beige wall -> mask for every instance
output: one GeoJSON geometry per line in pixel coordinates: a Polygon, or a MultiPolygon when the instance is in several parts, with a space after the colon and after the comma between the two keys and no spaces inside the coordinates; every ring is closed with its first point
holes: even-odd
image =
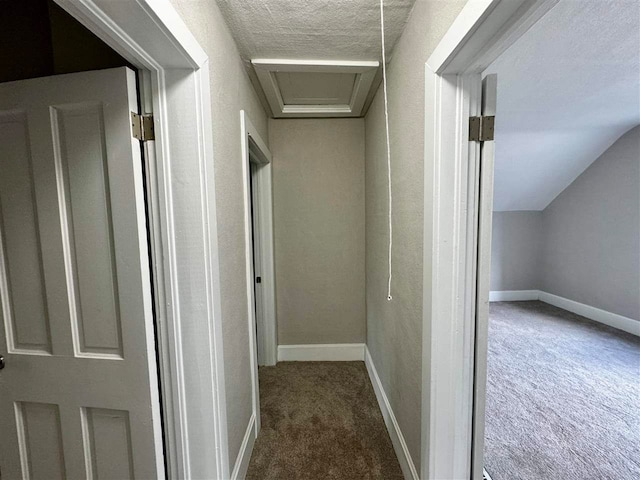
{"type": "Polygon", "coordinates": [[[361,343],[365,341],[366,318],[365,307],[364,227],[365,217],[364,188],[364,119],[297,119],[293,120],[269,120],[270,147],[273,158],[274,223],[278,333],[278,344],[361,343]]]}
{"type": "Polygon", "coordinates": [[[236,46],[215,2],[204,0],[171,0],[174,6],[209,57],[210,64],[214,151],[214,162],[221,286],[222,314],[230,467],[233,469],[252,411],[252,390],[250,368],[244,225],[243,210],[244,206],[243,191],[240,121],[240,110],[244,109],[263,138],[267,140],[267,118],[246,74],[236,46]]]}
{"type": "Polygon", "coordinates": [[[366,118],[366,248],[367,316],[367,344],[394,412],[404,435],[415,466],[420,470],[421,420],[421,392],[421,382],[423,287],[423,268],[431,269],[431,265],[423,265],[423,221],[431,225],[431,212],[423,209],[425,167],[431,171],[433,165],[424,165],[424,72],[426,60],[466,2],[462,0],[417,0],[406,28],[393,53],[388,72],[394,218],[393,277],[393,302],[386,300],[387,268],[387,179],[384,134],[384,116],[382,89],[379,89],[366,118]]]}

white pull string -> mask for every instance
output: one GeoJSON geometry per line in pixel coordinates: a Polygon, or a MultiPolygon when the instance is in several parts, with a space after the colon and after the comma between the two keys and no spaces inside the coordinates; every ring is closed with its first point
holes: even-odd
{"type": "Polygon", "coordinates": [[[385,37],[384,26],[384,0],[380,0],[381,39],[383,75],[383,85],[385,116],[386,139],[387,155],[388,179],[388,211],[389,233],[388,258],[388,293],[387,300],[392,301],[391,289],[392,273],[392,253],[393,237],[392,214],[392,197],[391,174],[391,156],[389,126],[388,101],[387,88],[386,63],[385,37]]]}

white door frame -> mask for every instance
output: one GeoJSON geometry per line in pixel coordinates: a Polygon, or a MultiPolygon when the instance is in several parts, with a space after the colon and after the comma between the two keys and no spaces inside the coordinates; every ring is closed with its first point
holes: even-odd
{"type": "Polygon", "coordinates": [[[489,275],[491,211],[491,203],[477,201],[493,197],[493,165],[479,172],[477,164],[480,154],[480,143],[468,141],[468,118],[481,112],[481,73],[500,55],[556,4],[558,0],[470,0],[427,61],[425,69],[425,192],[422,399],[422,454],[421,479],[482,479],[482,429],[477,427],[484,424],[484,388],[486,381],[486,334],[489,294],[486,281],[489,275]],[[482,259],[482,270],[478,270],[478,259],[482,259]],[[479,226],[483,237],[478,243],[479,226]]]}
{"type": "Polygon", "coordinates": [[[277,349],[275,306],[275,277],[273,231],[271,154],[265,143],[245,112],[240,110],[243,181],[245,236],[248,240],[245,245],[248,320],[252,383],[252,399],[255,440],[260,430],[260,414],[257,341],[264,345],[271,365],[275,365],[277,349]],[[260,247],[261,270],[264,287],[261,306],[263,314],[264,326],[256,335],[256,319],[254,257],[252,211],[251,168],[252,158],[258,166],[254,178],[257,182],[255,187],[260,209],[254,212],[261,226],[257,243],[260,247]]]}
{"type": "Polygon", "coordinates": [[[259,399],[257,393],[257,365],[275,365],[277,361],[277,333],[275,287],[275,271],[273,225],[272,166],[272,155],[266,144],[244,110],[240,111],[244,193],[245,235],[249,240],[246,244],[246,265],[249,318],[249,325],[251,333],[251,356],[255,361],[252,367],[255,371],[254,383],[256,393],[254,399],[257,423],[259,427],[259,399]],[[252,240],[253,238],[260,254],[258,258],[262,282],[261,306],[256,305],[254,295],[255,278],[254,265],[254,248],[252,240]],[[251,212],[253,200],[250,187],[251,175],[253,179],[254,195],[258,208],[253,211],[255,222],[261,226],[254,239],[251,212]],[[262,309],[262,325],[256,323],[256,306],[262,309]],[[258,363],[258,346],[261,353],[260,357],[262,361],[258,363]],[[253,174],[251,164],[254,164],[253,174]]]}
{"type": "Polygon", "coordinates": [[[229,469],[222,343],[219,271],[213,161],[213,135],[208,58],[168,0],[115,1],[111,0],[54,0],[63,8],[141,71],[141,103],[145,112],[153,111],[156,141],[145,144],[152,274],[154,279],[158,366],[160,378],[167,471],[169,478],[230,478],[229,469]]]}

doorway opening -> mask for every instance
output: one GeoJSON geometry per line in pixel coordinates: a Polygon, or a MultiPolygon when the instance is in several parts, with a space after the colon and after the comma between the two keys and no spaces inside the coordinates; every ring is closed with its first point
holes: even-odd
{"type": "MultiPolygon", "coordinates": [[[[158,370],[163,404],[165,462],[169,478],[229,478],[224,374],[223,370],[219,272],[216,238],[217,230],[213,170],[210,166],[213,140],[208,56],[185,25],[178,13],[167,3],[142,0],[135,2],[113,2],[106,0],[54,0],[57,5],[140,73],[140,113],[154,112],[156,119],[154,123],[155,140],[144,142],[148,199],[148,217],[154,288],[156,298],[158,370]],[[210,445],[218,446],[212,454],[210,445]]],[[[46,0],[30,0],[15,8],[24,16],[17,29],[2,30],[9,38],[7,46],[25,39],[25,45],[17,45],[21,51],[35,39],[35,33],[47,30],[24,28],[34,8],[48,9],[46,0]]],[[[84,42],[74,38],[67,46],[81,49],[95,44],[96,40],[84,42]]],[[[131,130],[130,110],[137,111],[134,100],[131,108],[121,109],[128,117],[123,124],[131,130]]],[[[77,27],[57,31],[74,36],[79,32],[77,27]]],[[[15,49],[9,47],[0,54],[0,62],[5,62],[5,52],[13,54],[15,49]]],[[[39,59],[48,52],[44,49],[33,54],[39,59]]],[[[153,448],[160,452],[163,447],[161,439],[153,448]]],[[[149,345],[153,344],[152,334],[146,339],[149,345]]],[[[104,53],[99,60],[114,57],[104,53]]],[[[157,366],[150,360],[149,369],[157,366]]],[[[118,151],[129,143],[121,143],[118,151]]],[[[96,60],[98,55],[84,59],[96,60]]],[[[45,72],[35,76],[52,75],[45,72]]]]}
{"type": "Polygon", "coordinates": [[[6,365],[2,370],[1,424],[8,437],[1,455],[2,472],[11,478],[22,476],[102,476],[124,478],[165,475],[152,301],[141,150],[131,133],[130,112],[137,110],[135,73],[126,67],[0,83],[0,132],[6,149],[1,158],[3,177],[0,187],[1,217],[0,264],[2,315],[0,338],[6,365]],[[49,441],[40,444],[36,439],[48,435],[49,441]]]}
{"type": "Polygon", "coordinates": [[[247,238],[252,240],[247,247],[247,274],[250,308],[253,317],[250,328],[255,335],[254,356],[258,365],[275,365],[277,360],[277,337],[275,291],[274,245],[273,234],[272,155],[265,143],[245,112],[241,110],[241,121],[245,199],[245,228],[247,232],[247,238]]]}
{"type": "MultiPolygon", "coordinates": [[[[483,108],[487,100],[482,91],[482,75],[502,54],[515,52],[515,44],[551,16],[555,10],[575,6],[573,2],[539,0],[530,2],[488,2],[476,5],[468,4],[427,62],[426,90],[427,114],[427,142],[435,144],[434,152],[426,151],[427,161],[433,160],[435,167],[433,174],[439,181],[434,183],[434,199],[433,245],[434,267],[431,272],[433,309],[425,315],[425,345],[431,349],[425,357],[424,391],[429,391],[426,404],[430,407],[429,436],[423,443],[425,455],[431,455],[424,475],[437,478],[483,478],[487,357],[487,335],[489,324],[490,276],[494,180],[494,138],[478,139],[472,133],[475,117],[484,117],[483,108]]],[[[525,135],[520,139],[531,141],[552,119],[547,117],[530,135],[525,135]]],[[[554,86],[542,81],[536,91],[547,98],[554,86]]],[[[635,90],[628,102],[637,107],[637,74],[634,75],[635,90]]],[[[595,122],[600,133],[607,116],[601,112],[595,122]]],[[[573,44],[562,36],[546,54],[562,45],[573,44]]],[[[572,126],[586,119],[586,115],[569,115],[572,126]]],[[[577,103],[598,100],[600,96],[584,97],[578,94],[577,103]]],[[[632,129],[627,135],[633,134],[637,120],[621,130],[619,134],[632,129]]],[[[625,65],[637,65],[637,56],[634,52],[634,59],[620,60],[625,65]]],[[[529,367],[526,372],[534,378],[541,371],[529,367]]],[[[528,147],[534,150],[547,143],[541,140],[528,147]]],[[[608,221],[609,214],[595,214],[596,219],[608,221]]],[[[532,436],[527,428],[521,428],[527,442],[532,436]]],[[[636,26],[629,42],[638,42],[636,26]]],[[[498,94],[496,118],[500,118],[501,107],[498,94]]],[[[488,470],[494,480],[501,472],[488,470]]],[[[601,2],[593,2],[590,7],[601,8],[601,2]]],[[[594,59],[611,58],[608,52],[594,59]]],[[[587,74],[580,78],[594,80],[594,75],[587,74]]],[[[523,125],[534,119],[522,117],[523,125]]],[[[520,104],[529,96],[522,93],[520,104]]],[[[611,91],[611,84],[601,90],[611,91]]],[[[496,141],[500,140],[496,124],[496,141]]],[[[598,15],[592,15],[592,20],[598,21],[598,15]]],[[[532,189],[538,194],[544,189],[532,189]]],[[[532,167],[541,166],[536,160],[532,167]]],[[[546,105],[545,112],[554,105],[546,105]]]]}
{"type": "MultiPolygon", "coordinates": [[[[119,185],[111,186],[105,181],[102,190],[98,188],[95,196],[114,197],[119,205],[110,212],[119,215],[118,210],[137,215],[136,220],[140,235],[133,241],[121,242],[122,221],[114,219],[111,235],[107,227],[104,238],[116,238],[114,270],[123,266],[118,251],[123,243],[129,250],[140,243],[139,259],[130,258],[127,275],[138,268],[146,272],[147,285],[139,295],[132,295],[145,305],[144,321],[146,334],[137,339],[146,342],[148,349],[135,349],[140,363],[148,359],[147,373],[151,382],[156,384],[150,391],[153,397],[154,420],[149,423],[157,434],[143,449],[133,448],[136,458],[134,462],[114,461],[116,451],[102,443],[103,450],[93,461],[94,473],[109,476],[164,476],[164,471],[174,478],[228,476],[225,444],[220,439],[224,434],[226,419],[224,405],[220,405],[220,398],[224,397],[221,369],[221,342],[219,332],[219,318],[214,306],[219,303],[216,259],[194,248],[193,243],[205,246],[216,231],[215,221],[208,222],[207,212],[215,209],[215,201],[206,209],[207,191],[213,192],[212,177],[202,165],[212,142],[206,126],[211,120],[209,110],[204,107],[209,98],[207,57],[173,10],[143,1],[114,5],[110,2],[66,0],[29,0],[20,4],[2,19],[3,28],[0,37],[5,38],[7,48],[0,59],[3,82],[22,81],[34,85],[41,80],[50,91],[60,82],[60,90],[67,88],[63,79],[86,75],[111,75],[106,69],[121,66],[128,67],[124,97],[127,107],[112,99],[105,103],[89,95],[84,103],[62,108],[58,103],[54,106],[60,139],[65,133],[69,144],[61,143],[58,154],[63,164],[73,160],[69,155],[73,153],[83,156],[78,150],[78,142],[85,142],[85,155],[95,154],[82,134],[95,133],[102,127],[109,127],[106,117],[100,126],[100,115],[117,107],[120,120],[117,124],[130,132],[126,138],[103,152],[107,157],[104,174],[119,177],[126,174],[126,169],[109,172],[111,157],[124,160],[131,141],[133,156],[138,158],[133,167],[136,172],[127,179],[135,184],[135,199],[131,199],[124,210],[121,204],[127,197],[119,185]],[[141,148],[131,134],[131,112],[147,113],[156,112],[159,118],[155,125],[155,140],[146,141],[141,148]],[[193,308],[188,299],[177,300],[187,276],[192,294],[197,289],[201,298],[208,298],[206,308],[193,308]],[[191,322],[208,327],[207,335],[181,328],[181,315],[188,316],[191,322]],[[176,238],[173,233],[187,217],[181,209],[190,212],[189,238],[176,238]],[[177,268],[177,254],[184,263],[197,256],[187,275],[177,268]],[[153,333],[151,291],[155,293],[158,327],[153,333]],[[188,358],[196,352],[207,351],[206,359],[199,356],[196,369],[188,358]],[[182,185],[172,184],[172,176],[179,173],[190,180],[182,185]],[[222,445],[213,456],[207,446],[214,443],[214,439],[222,445]],[[184,397],[191,384],[198,386],[186,402],[184,397]],[[163,416],[157,415],[161,398],[165,402],[163,416]],[[190,138],[195,131],[199,132],[197,142],[180,140],[190,138]],[[201,282],[196,286],[192,280],[199,269],[201,282]],[[78,113],[87,113],[90,117],[84,125],[78,113]],[[12,22],[15,13],[20,20],[4,29],[5,22],[12,22]],[[156,461],[154,473],[148,468],[152,456],[156,461]],[[105,453],[110,454],[110,462],[100,464],[105,453]],[[200,447],[206,454],[188,456],[200,447]],[[208,388],[202,377],[208,378],[215,388],[208,388]],[[198,438],[197,442],[186,436],[187,425],[193,438],[198,438]],[[186,414],[193,408],[198,410],[198,416],[186,414]],[[144,152],[145,164],[141,167],[140,152],[144,152]],[[166,94],[168,88],[173,92],[169,100],[166,94]],[[167,425],[166,429],[159,426],[163,419],[167,425]],[[149,285],[150,265],[153,287],[149,285]],[[138,469],[140,461],[146,466],[143,470],[138,469]],[[193,101],[194,94],[204,103],[193,101]],[[200,213],[202,222],[198,226],[197,219],[200,213]]],[[[125,435],[129,421],[132,443],[142,439],[134,424],[142,415],[128,415],[125,407],[111,406],[109,411],[85,408],[83,415],[85,439],[94,436],[94,447],[98,449],[99,430],[109,427],[104,422],[121,423],[125,435]],[[119,415],[108,416],[110,411],[121,410],[119,415]]],[[[79,192],[90,196],[88,179],[83,191],[79,180],[82,168],[94,168],[95,179],[99,177],[98,161],[84,163],[78,160],[73,168],[62,168],[60,172],[69,170],[57,191],[67,190],[70,204],[66,209],[69,216],[84,212],[84,221],[91,207],[105,207],[100,201],[84,203],[77,198],[79,192]]],[[[41,409],[25,400],[18,411],[24,419],[35,419],[41,428],[55,427],[55,407],[41,409]]],[[[28,122],[10,100],[10,111],[2,119],[3,127],[20,130],[28,122]]],[[[5,473],[4,460],[2,472],[12,476],[15,458],[22,458],[20,467],[25,475],[29,446],[23,441],[18,453],[11,447],[11,467],[5,473]]],[[[94,95],[108,94],[123,85],[110,82],[103,86],[99,81],[93,90],[94,95]]],[[[90,476],[77,470],[76,454],[68,466],[56,463],[71,476],[90,476]]],[[[20,150],[20,135],[9,135],[15,148],[13,153],[30,155],[20,150]]],[[[8,321],[6,306],[14,299],[7,300],[8,290],[3,286],[4,320],[8,321]]],[[[17,366],[14,358],[6,357],[4,374],[17,366]]],[[[60,409],[59,426],[64,429],[69,417],[60,409]]],[[[92,345],[75,342],[75,353],[82,352],[92,345]]],[[[132,348],[123,333],[121,340],[126,355],[132,348]]],[[[135,290],[126,288],[126,282],[118,282],[117,287],[130,294],[135,290]]],[[[126,455],[126,442],[120,442],[119,454],[126,455]]],[[[2,342],[2,349],[17,351],[8,342],[2,342]]],[[[49,453],[55,456],[56,441],[49,444],[49,453]]],[[[86,94],[84,81],[66,82],[79,85],[86,94]]],[[[33,223],[43,222],[48,215],[40,215],[33,223]]],[[[43,340],[56,342],[57,333],[52,331],[49,340],[43,340]]],[[[86,223],[79,228],[85,233],[96,233],[90,228],[85,232],[86,223]]],[[[84,295],[84,301],[96,300],[96,296],[84,295]]],[[[86,246],[88,235],[77,237],[86,246]]],[[[105,134],[102,141],[110,142],[111,134],[105,134]]],[[[30,133],[42,136],[41,127],[30,133]]],[[[79,282],[79,289],[87,288],[87,282],[79,282]]],[[[99,349],[98,355],[107,356],[109,352],[99,349]]],[[[22,177],[35,176],[33,169],[22,177]]],[[[37,191],[31,201],[39,203],[37,191]]],[[[32,438],[38,438],[37,432],[29,432],[32,438]]],[[[34,335],[41,333],[36,329],[28,333],[34,335]]],[[[28,202],[28,195],[18,198],[28,202]]],[[[26,424],[21,427],[23,431],[31,426],[26,424]]],[[[67,285],[77,283],[67,279],[67,285]]],[[[107,292],[101,291],[100,295],[107,297],[107,292]]],[[[145,402],[138,402],[141,409],[145,402]]],[[[80,241],[72,249],[80,247],[80,241]]],[[[79,332],[88,335],[92,332],[79,332]]]]}
{"type": "MultiPolygon", "coordinates": [[[[273,231],[272,180],[272,156],[267,146],[245,112],[240,112],[243,172],[244,198],[245,238],[252,240],[247,242],[245,254],[247,285],[247,299],[249,315],[249,342],[251,365],[253,408],[250,427],[247,431],[252,436],[245,441],[253,443],[260,430],[260,402],[258,366],[268,366],[275,365],[277,361],[277,346],[274,247],[273,231]]],[[[236,462],[233,478],[248,467],[248,459],[236,462]]]]}
{"type": "Polygon", "coordinates": [[[135,476],[163,476],[166,470],[156,342],[145,172],[145,150],[131,134],[131,113],[138,113],[142,103],[139,70],[52,0],[27,0],[12,8],[0,20],[3,44],[9,46],[0,58],[0,134],[3,140],[0,222],[0,274],[1,280],[0,351],[4,358],[0,423],[7,436],[0,463],[5,476],[102,476],[124,478],[135,476]]]}
{"type": "Polygon", "coordinates": [[[484,467],[494,480],[540,478],[636,478],[640,469],[633,455],[640,445],[636,400],[640,365],[640,211],[637,197],[640,190],[640,16],[629,16],[624,8],[604,9],[601,1],[587,0],[579,3],[562,0],[487,68],[483,74],[498,74],[492,213],[483,225],[491,231],[491,261],[481,266],[491,271],[486,356],[487,372],[484,438],[484,467]],[[606,35],[600,34],[609,24],[617,27],[606,35]]]}

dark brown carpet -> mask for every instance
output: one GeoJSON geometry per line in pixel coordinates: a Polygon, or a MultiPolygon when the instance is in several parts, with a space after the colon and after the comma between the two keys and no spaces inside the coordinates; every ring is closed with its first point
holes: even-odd
{"type": "Polygon", "coordinates": [[[382,417],[364,362],[282,362],[274,367],[260,367],[259,376],[262,427],[254,447],[246,479],[252,480],[291,480],[295,479],[348,480],[370,479],[401,480],[403,476],[382,417]]]}

